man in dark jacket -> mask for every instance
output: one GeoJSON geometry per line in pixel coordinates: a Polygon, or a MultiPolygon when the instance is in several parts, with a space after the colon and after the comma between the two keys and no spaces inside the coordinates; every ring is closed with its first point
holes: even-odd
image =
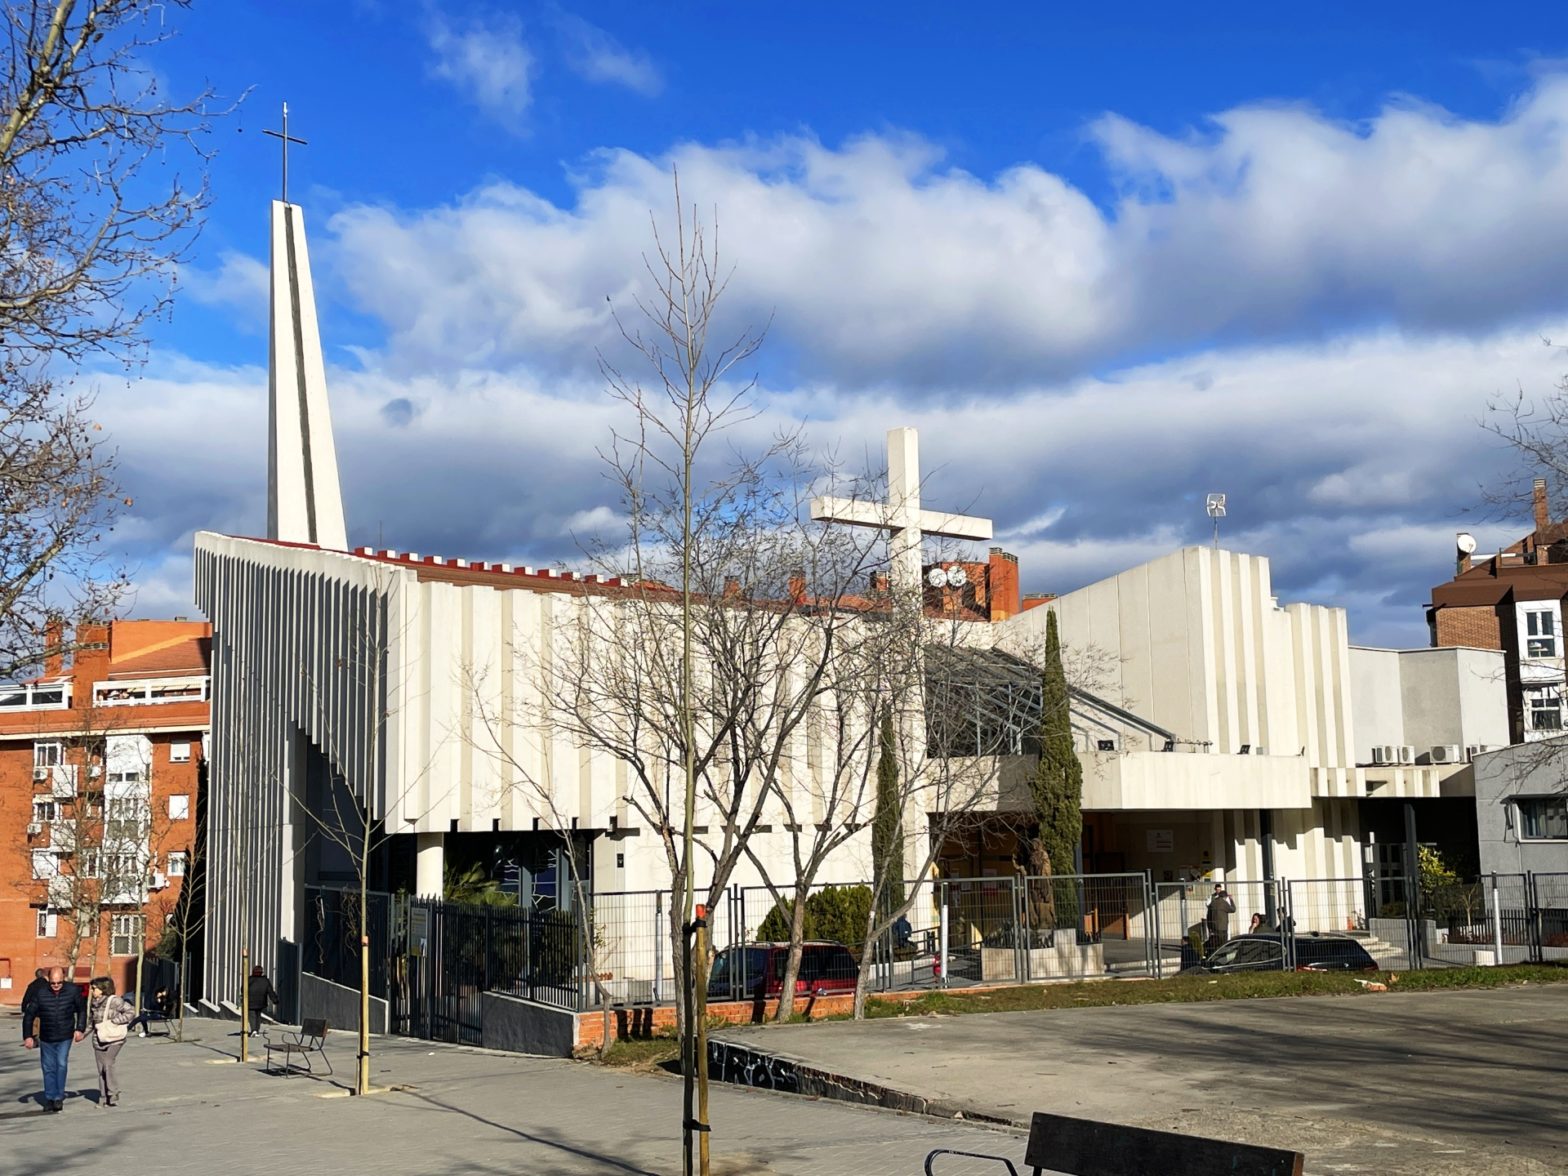
{"type": "Polygon", "coordinates": [[[1229,917],[1235,910],[1235,903],[1221,882],[1214,886],[1213,893],[1208,905],[1206,921],[1209,931],[1207,950],[1210,953],[1229,938],[1229,917]]]}
{"type": "Polygon", "coordinates": [[[46,1111],[57,1113],[63,1109],[70,1045],[82,1040],[87,1028],[87,1012],[85,999],[77,985],[67,984],[64,969],[55,967],[48,970],[45,988],[24,1000],[22,1022],[24,1048],[40,1050],[46,1111]]]}
{"type": "Polygon", "coordinates": [[[260,1034],[260,1019],[263,1011],[268,1004],[275,1004],[277,999],[275,991],[270,981],[265,975],[261,966],[257,965],[252,968],[252,973],[247,982],[247,999],[250,1022],[249,1030],[252,1037],[260,1034]]]}

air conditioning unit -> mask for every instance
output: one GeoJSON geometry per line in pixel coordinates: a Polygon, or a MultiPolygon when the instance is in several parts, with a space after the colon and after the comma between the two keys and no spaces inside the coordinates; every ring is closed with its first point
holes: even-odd
{"type": "Polygon", "coordinates": [[[98,764],[94,764],[89,767],[89,778],[99,778],[102,774],[102,765],[98,764]]]}
{"type": "Polygon", "coordinates": [[[1398,763],[1404,765],[1413,765],[1415,761],[1416,750],[1414,746],[1410,745],[1402,745],[1398,747],[1398,763]]]}
{"type": "Polygon", "coordinates": [[[30,822],[26,828],[26,836],[33,837],[40,835],[44,829],[40,822],[30,822]]]}
{"type": "Polygon", "coordinates": [[[1466,758],[1472,760],[1478,756],[1496,749],[1495,745],[1481,744],[1467,745],[1465,749],[1466,758]]]}
{"type": "Polygon", "coordinates": [[[1386,766],[1398,763],[1398,748],[1392,745],[1379,745],[1373,747],[1372,752],[1373,764],[1379,766],[1386,766]]]}
{"type": "Polygon", "coordinates": [[[149,883],[150,889],[156,890],[160,890],[168,886],[168,879],[166,875],[160,872],[154,872],[149,883]]]}
{"type": "Polygon", "coordinates": [[[48,781],[50,777],[50,770],[48,767],[38,766],[33,769],[33,780],[35,783],[48,781]]]}
{"type": "Polygon", "coordinates": [[[1433,745],[1430,750],[1431,763],[1436,764],[1452,764],[1460,762],[1460,747],[1456,745],[1433,745]]]}

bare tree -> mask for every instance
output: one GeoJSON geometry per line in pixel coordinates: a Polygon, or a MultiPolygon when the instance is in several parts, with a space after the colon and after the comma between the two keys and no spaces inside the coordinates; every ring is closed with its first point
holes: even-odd
{"type": "Polygon", "coordinates": [[[91,417],[91,397],[68,386],[80,364],[95,356],[130,360],[140,354],[148,322],[170,306],[177,268],[199,228],[208,199],[201,139],[207,129],[210,89],[181,102],[166,99],[146,59],[168,36],[166,14],[184,0],[9,0],[3,8],[10,57],[0,83],[0,676],[11,677],[37,662],[54,612],[90,620],[108,616],[125,589],[124,574],[104,564],[99,544],[121,504],[113,479],[113,458],[91,417]]]}
{"type": "Polygon", "coordinates": [[[171,305],[176,269],[198,230],[209,199],[201,139],[209,127],[210,88],[184,101],[171,101],[160,92],[159,79],[146,62],[150,53],[172,36],[165,23],[170,8],[188,6],[188,0],[11,0],[4,7],[10,58],[0,89],[0,326],[8,352],[28,360],[59,358],[73,363],[100,351],[127,357],[141,344],[146,323],[171,305]],[[191,170],[182,177],[177,161],[183,156],[191,170]]]}

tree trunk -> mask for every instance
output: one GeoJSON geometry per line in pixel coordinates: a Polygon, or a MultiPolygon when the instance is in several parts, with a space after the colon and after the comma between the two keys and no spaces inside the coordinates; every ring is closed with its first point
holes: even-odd
{"type": "Polygon", "coordinates": [[[370,1088],[370,940],[365,928],[366,905],[361,893],[361,922],[358,1056],[356,1070],[356,1095],[368,1095],[370,1088]]]}
{"type": "MultiPolygon", "coordinates": [[[[786,1022],[793,1014],[794,995],[803,954],[804,928],[806,912],[807,893],[804,887],[796,885],[791,915],[789,949],[777,1008],[774,1019],[780,1023],[786,1022]]],[[[767,977],[763,977],[765,992],[767,977]]]]}

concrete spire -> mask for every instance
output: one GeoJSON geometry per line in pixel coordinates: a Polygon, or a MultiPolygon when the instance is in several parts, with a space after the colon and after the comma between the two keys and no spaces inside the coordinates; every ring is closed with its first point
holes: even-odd
{"type": "Polygon", "coordinates": [[[315,544],[323,548],[346,550],[346,531],[319,332],[301,207],[282,201],[271,202],[271,300],[269,366],[269,464],[268,537],[279,540],[315,544]]]}

